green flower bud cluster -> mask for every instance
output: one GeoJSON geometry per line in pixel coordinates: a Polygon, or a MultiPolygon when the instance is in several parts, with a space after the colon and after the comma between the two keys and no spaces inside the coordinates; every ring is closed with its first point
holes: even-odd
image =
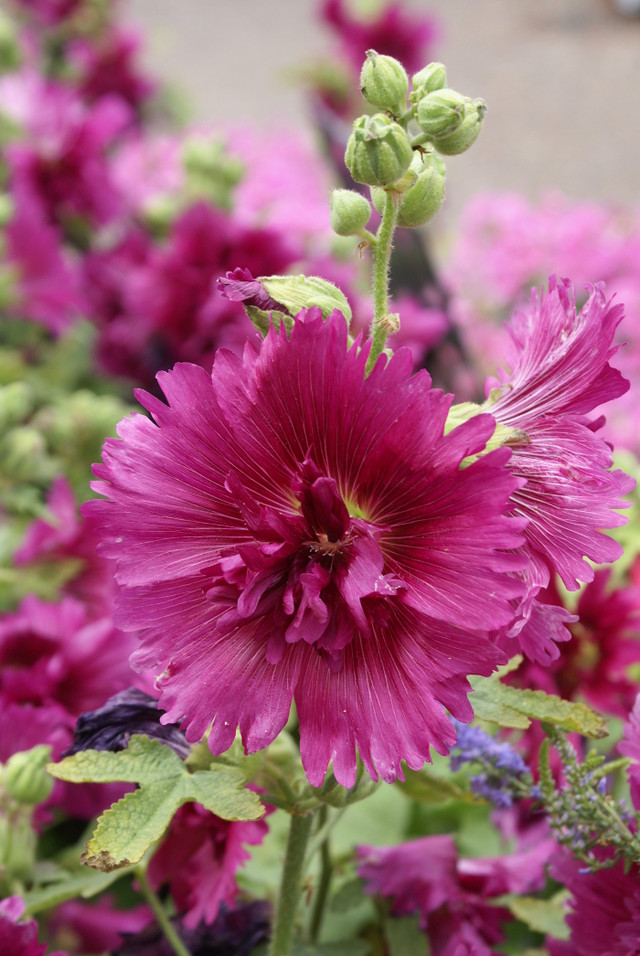
{"type": "MultiPolygon", "coordinates": [[[[354,181],[371,186],[373,204],[380,213],[385,207],[385,193],[392,193],[398,209],[397,225],[411,228],[420,226],[436,214],[444,201],[446,172],[442,156],[457,154],[467,149],[478,136],[485,112],[485,102],[462,95],[448,86],[445,67],[440,63],[430,63],[412,77],[411,84],[402,64],[394,58],[369,49],[361,74],[361,91],[367,102],[380,111],[357,118],[346,147],[345,162],[354,181]]],[[[331,226],[339,235],[358,235],[368,239],[366,230],[370,209],[364,197],[354,191],[337,189],[332,197],[331,226]]]]}
{"type": "Polygon", "coordinates": [[[479,134],[487,106],[482,99],[465,96],[448,87],[446,71],[441,63],[432,63],[413,76],[413,89],[409,97],[413,110],[413,117],[422,131],[424,141],[432,144],[437,151],[444,155],[453,155],[463,152],[471,146],[479,134]]]}

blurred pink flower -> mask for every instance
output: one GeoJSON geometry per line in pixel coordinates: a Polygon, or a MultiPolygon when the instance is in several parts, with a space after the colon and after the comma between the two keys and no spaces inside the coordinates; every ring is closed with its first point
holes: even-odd
{"type": "Polygon", "coordinates": [[[223,820],[196,803],[189,803],[182,806],[174,816],[167,831],[149,864],[148,875],[152,886],[157,890],[167,883],[177,911],[187,928],[194,929],[201,921],[212,924],[218,915],[221,903],[233,905],[239,893],[235,877],[237,871],[250,856],[246,846],[261,843],[269,828],[264,820],[252,822],[233,822],[223,820]]]}

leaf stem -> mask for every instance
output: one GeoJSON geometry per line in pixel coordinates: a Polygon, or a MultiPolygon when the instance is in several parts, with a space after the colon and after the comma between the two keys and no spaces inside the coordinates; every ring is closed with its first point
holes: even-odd
{"type": "Polygon", "coordinates": [[[157,895],[151,887],[147,878],[146,871],[143,867],[136,867],[135,871],[135,875],[140,887],[141,893],[153,911],[159,926],[173,949],[176,956],[190,956],[190,954],[180,939],[170,920],[166,911],[157,895]]]}
{"type": "Polygon", "coordinates": [[[272,936],[267,956],[290,956],[292,945],[295,920],[301,889],[306,848],[314,817],[313,812],[303,816],[292,815],[278,901],[272,931],[272,936]]]}
{"type": "Polygon", "coordinates": [[[398,207],[395,196],[388,190],[385,195],[385,204],[381,222],[376,237],[375,246],[372,246],[373,256],[373,290],[374,316],[371,328],[371,346],[366,368],[367,372],[371,371],[377,359],[384,349],[389,331],[389,325],[387,320],[388,310],[388,298],[389,268],[392,246],[392,242],[398,215],[398,207]]]}

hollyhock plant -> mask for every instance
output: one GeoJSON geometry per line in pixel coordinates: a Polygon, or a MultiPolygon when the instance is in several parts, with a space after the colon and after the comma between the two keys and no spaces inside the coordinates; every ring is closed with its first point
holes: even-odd
{"type": "Polygon", "coordinates": [[[0,946],[4,956],[61,956],[68,956],[62,950],[48,951],[47,944],[38,942],[38,926],[34,919],[22,919],[25,907],[24,901],[18,895],[12,895],[0,901],[0,946]]]}
{"type": "Polygon", "coordinates": [[[473,953],[477,956],[492,956],[494,945],[504,940],[503,925],[512,919],[509,910],[494,903],[494,899],[508,893],[529,893],[543,887],[545,879],[545,864],[555,845],[550,838],[540,840],[536,845],[510,855],[491,858],[460,858],[451,835],[434,835],[391,847],[356,847],[358,875],[364,880],[366,893],[392,899],[391,913],[397,916],[419,914],[421,927],[426,933],[434,956],[456,956],[460,953],[473,953]]]}
{"type": "Polygon", "coordinates": [[[4,703],[59,704],[67,714],[70,728],[81,713],[102,704],[109,694],[129,685],[131,677],[126,657],[132,646],[131,636],[115,628],[110,618],[89,619],[83,604],[71,598],[64,598],[59,602],[44,602],[29,594],[16,611],[0,617],[0,697],[4,703]]]}
{"type": "Polygon", "coordinates": [[[248,752],[270,744],[285,724],[294,698],[300,726],[302,760],[310,782],[320,784],[331,759],[337,780],[349,787],[356,777],[356,747],[371,777],[391,780],[402,775],[401,760],[420,768],[432,747],[443,752],[456,737],[443,707],[465,721],[471,716],[466,675],[490,672],[502,657],[487,633],[499,623],[508,624],[522,585],[513,575],[523,564],[516,553],[523,521],[503,515],[517,482],[504,469],[510,451],[500,448],[460,470],[461,459],[482,450],[494,427],[491,417],[479,416],[445,436],[443,430],[451,399],[430,388],[426,372],[412,378],[410,353],[402,352],[364,377],[367,349],[347,348],[347,324],[338,312],[324,322],[318,309],[297,317],[290,339],[272,328],[260,350],[249,343],[242,361],[219,351],[211,376],[196,366],[181,365],[157,378],[170,404],[139,394],[155,421],[137,415],[119,425],[120,438],[106,442],[95,488],[108,498],[84,505],[103,538],[101,553],[117,561],[120,626],[147,629],[134,664],[156,669],[166,721],[183,721],[188,740],[198,741],[213,721],[208,743],[215,754],[229,748],[238,725],[248,752]],[[473,530],[481,519],[482,538],[473,530]]]}
{"type": "MultiPolygon", "coordinates": [[[[566,851],[553,857],[550,869],[551,875],[568,889],[571,895],[569,902],[569,913],[566,919],[571,931],[569,942],[549,940],[549,953],[553,956],[637,956],[640,944],[640,867],[634,863],[631,867],[625,867],[622,862],[594,872],[585,872],[583,865],[566,851]]],[[[602,860],[606,862],[606,851],[601,851],[602,860]]]]}
{"type": "MultiPolygon", "coordinates": [[[[597,710],[625,718],[633,706],[638,687],[631,675],[631,668],[640,662],[640,642],[637,636],[640,623],[640,590],[635,586],[614,587],[610,569],[596,569],[592,582],[583,587],[578,597],[574,617],[566,626],[571,638],[560,645],[558,657],[546,666],[527,660],[508,680],[516,685],[540,689],[567,699],[583,698],[597,710]]],[[[538,594],[539,600],[557,606],[562,604],[562,599],[552,580],[549,587],[538,594]]]]}
{"type": "Polygon", "coordinates": [[[233,822],[222,820],[196,803],[188,803],[181,807],[173,818],[169,828],[149,864],[148,878],[156,890],[167,883],[177,910],[185,927],[195,929],[200,923],[211,924],[217,919],[222,905],[233,906],[239,894],[236,878],[237,871],[250,856],[247,846],[261,843],[268,830],[267,824],[262,820],[251,822],[233,822]]]}
{"type": "Polygon", "coordinates": [[[630,385],[608,362],[617,349],[612,343],[616,327],[622,318],[622,307],[607,301],[602,286],[592,287],[589,298],[578,313],[571,283],[551,281],[549,291],[539,296],[534,292],[531,310],[515,315],[510,326],[513,342],[512,371],[487,382],[488,406],[499,424],[515,431],[509,443],[514,451],[508,467],[523,482],[513,496],[514,514],[528,518],[525,549],[530,558],[527,574],[529,593],[520,610],[520,622],[515,632],[523,652],[545,664],[560,653],[554,643],[563,639],[562,625],[571,619],[562,609],[541,608],[535,599],[538,591],[549,583],[551,571],[556,571],[567,588],[577,590],[580,581],[592,581],[595,572],[585,558],[598,563],[615,561],[622,552],[620,545],[600,529],[615,528],[626,521],[616,510],[624,507],[623,497],[636,483],[621,471],[611,471],[611,447],[596,433],[604,421],[587,417],[594,408],[624,393],[630,385]]]}

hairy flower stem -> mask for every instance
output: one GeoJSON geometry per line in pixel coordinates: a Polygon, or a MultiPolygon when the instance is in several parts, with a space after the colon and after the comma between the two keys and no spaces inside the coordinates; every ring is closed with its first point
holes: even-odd
{"type": "Polygon", "coordinates": [[[140,887],[141,893],[151,908],[162,931],[177,956],[190,956],[189,952],[180,939],[169,918],[160,900],[149,884],[146,874],[146,870],[142,867],[138,867],[135,871],[136,878],[140,887]]]}
{"type": "Polygon", "coordinates": [[[325,832],[325,836],[320,846],[320,856],[321,864],[320,877],[316,892],[309,930],[309,934],[313,943],[317,942],[322,924],[332,873],[332,861],[329,843],[329,836],[325,829],[329,810],[326,806],[322,806],[318,813],[320,831],[325,832]]]}
{"type": "Polygon", "coordinates": [[[377,359],[384,349],[390,329],[388,321],[388,300],[389,268],[393,237],[397,222],[398,210],[396,200],[391,192],[386,192],[385,203],[381,222],[376,237],[375,245],[372,246],[373,256],[373,288],[374,316],[371,328],[371,348],[366,368],[367,372],[371,371],[377,359]]]}
{"type": "Polygon", "coordinates": [[[306,849],[315,814],[310,813],[304,816],[292,815],[278,901],[272,931],[272,936],[267,956],[290,956],[292,945],[295,920],[301,889],[306,849]]]}

